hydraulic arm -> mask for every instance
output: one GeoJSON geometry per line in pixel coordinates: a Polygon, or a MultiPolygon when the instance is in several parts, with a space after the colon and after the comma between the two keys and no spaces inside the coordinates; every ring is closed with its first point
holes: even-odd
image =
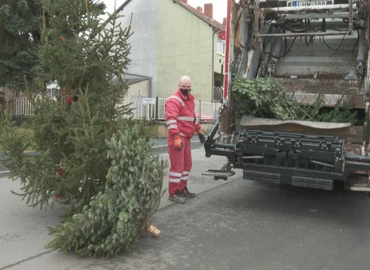
{"type": "MultiPolygon", "coordinates": [[[[218,122],[213,128],[205,143],[206,156],[218,155],[227,157],[230,164],[230,167],[243,170],[243,178],[247,179],[280,184],[289,184],[295,186],[332,190],[334,185],[334,180],[343,181],[348,189],[360,191],[370,191],[370,182],[367,174],[370,169],[370,156],[365,156],[345,153],[345,141],[337,137],[327,136],[316,136],[293,133],[267,132],[251,130],[241,133],[235,144],[229,143],[219,143],[214,138],[218,128],[218,122]]],[[[215,171],[211,171],[215,177],[228,176],[225,171],[215,171]]]]}

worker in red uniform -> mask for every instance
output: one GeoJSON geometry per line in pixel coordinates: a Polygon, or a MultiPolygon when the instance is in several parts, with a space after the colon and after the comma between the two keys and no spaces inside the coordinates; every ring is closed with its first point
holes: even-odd
{"type": "Polygon", "coordinates": [[[187,75],[180,78],[177,91],[167,98],[165,104],[166,124],[168,128],[168,150],[170,162],[169,179],[168,189],[169,195],[169,200],[179,203],[185,203],[186,199],[195,197],[195,193],[190,192],[187,186],[189,174],[192,167],[192,163],[190,139],[191,139],[196,131],[201,143],[204,143],[205,137],[196,118],[194,97],[191,93],[191,80],[187,75]]]}

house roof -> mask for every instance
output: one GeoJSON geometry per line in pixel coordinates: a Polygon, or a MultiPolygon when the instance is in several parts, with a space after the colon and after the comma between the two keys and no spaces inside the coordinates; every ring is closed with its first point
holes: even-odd
{"type": "MultiPolygon", "coordinates": [[[[137,75],[139,74],[128,73],[124,73],[121,78],[122,78],[122,80],[126,82],[127,85],[131,85],[136,83],[144,81],[151,80],[151,77],[147,76],[137,75]]],[[[115,75],[112,79],[112,82],[116,82],[117,78],[115,75]]]]}
{"type": "Polygon", "coordinates": [[[151,78],[152,77],[145,76],[129,73],[125,73],[123,77],[123,80],[125,80],[127,84],[127,85],[131,85],[142,81],[150,80],[151,78]]]}
{"type": "Polygon", "coordinates": [[[219,22],[209,17],[202,12],[191,6],[185,3],[180,0],[172,0],[173,2],[178,4],[180,5],[201,19],[206,22],[211,26],[216,28],[219,30],[225,30],[225,26],[219,22]]]}
{"type": "MultiPolygon", "coordinates": [[[[173,3],[177,3],[178,4],[201,19],[207,23],[211,26],[216,28],[219,30],[225,30],[225,26],[219,22],[209,17],[202,12],[191,6],[187,4],[186,4],[180,0],[168,0],[168,2],[173,1],[173,3]]],[[[132,1],[133,0],[125,0],[116,10],[117,14],[118,13],[123,10],[123,9],[128,3],[132,1]]],[[[110,18],[109,18],[104,22],[107,23],[110,21],[110,18]]]]}

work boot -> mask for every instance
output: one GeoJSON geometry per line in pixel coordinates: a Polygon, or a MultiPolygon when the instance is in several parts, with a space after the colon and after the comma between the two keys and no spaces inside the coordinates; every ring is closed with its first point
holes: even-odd
{"type": "Polygon", "coordinates": [[[61,204],[69,204],[69,200],[70,201],[68,197],[65,197],[61,195],[55,195],[54,198],[55,201],[61,204]]]}
{"type": "Polygon", "coordinates": [[[195,198],[195,193],[190,192],[186,186],[185,189],[181,191],[178,192],[178,194],[180,197],[187,198],[195,198]]]}
{"type": "Polygon", "coordinates": [[[172,194],[169,195],[169,200],[174,202],[177,203],[184,204],[186,200],[186,198],[178,196],[179,195],[174,194],[170,195],[172,194]]]}
{"type": "Polygon", "coordinates": [[[60,195],[55,195],[54,198],[55,201],[61,204],[69,204],[70,199],[67,197],[60,195]]]}

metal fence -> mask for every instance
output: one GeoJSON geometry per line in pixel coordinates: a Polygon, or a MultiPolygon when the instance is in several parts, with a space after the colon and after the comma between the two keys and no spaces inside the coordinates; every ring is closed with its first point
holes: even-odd
{"type": "MultiPolygon", "coordinates": [[[[132,109],[135,119],[163,120],[165,119],[165,98],[158,97],[154,98],[135,97],[133,98],[124,100],[122,104],[129,105],[132,109]]],[[[195,110],[197,118],[201,121],[206,121],[210,122],[216,119],[218,114],[218,111],[222,103],[208,102],[200,101],[200,100],[195,102],[195,110]]],[[[14,99],[11,105],[12,112],[16,115],[28,115],[32,113],[32,107],[30,101],[25,97],[18,97],[14,99]]]]}
{"type": "Polygon", "coordinates": [[[32,114],[32,105],[30,101],[29,101],[27,97],[16,97],[10,104],[10,109],[13,113],[15,115],[28,115],[32,114]]]}
{"type": "MultiPolygon", "coordinates": [[[[160,97],[152,98],[137,97],[133,98],[124,100],[123,104],[127,105],[130,104],[130,106],[133,110],[134,118],[139,119],[161,120],[165,120],[165,98],[158,98],[160,97]]],[[[217,119],[218,113],[221,103],[209,102],[200,101],[200,100],[195,102],[195,109],[196,117],[201,121],[206,121],[210,122],[217,119]]]]}

